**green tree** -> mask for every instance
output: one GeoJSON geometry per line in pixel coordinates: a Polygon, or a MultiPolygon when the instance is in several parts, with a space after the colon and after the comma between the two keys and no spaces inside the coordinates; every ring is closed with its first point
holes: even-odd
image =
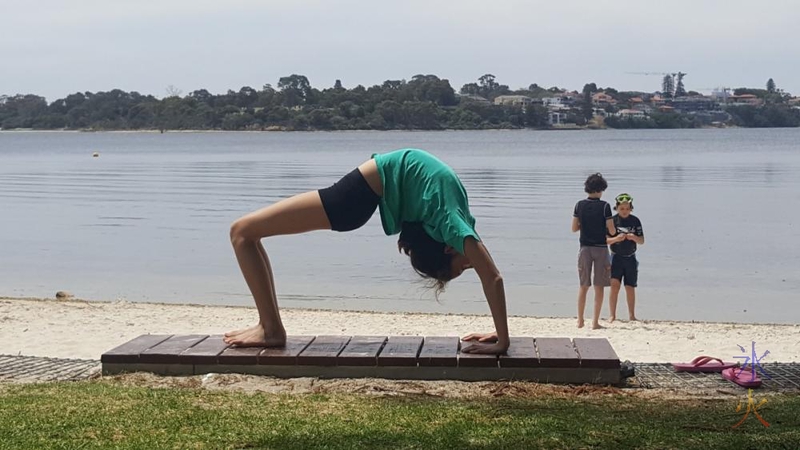
{"type": "Polygon", "coordinates": [[[581,113],[582,117],[586,120],[588,120],[592,118],[594,114],[593,103],[592,97],[594,93],[598,91],[598,89],[595,83],[589,83],[584,85],[582,92],[581,113]]]}
{"type": "Polygon", "coordinates": [[[285,77],[279,79],[278,87],[283,95],[283,105],[289,107],[304,105],[308,101],[311,94],[311,86],[307,78],[302,75],[292,74],[292,75],[285,77]]]}
{"type": "Polygon", "coordinates": [[[766,84],[766,89],[768,93],[775,93],[776,91],[776,85],[773,79],[771,78],[769,78],[766,84]]]}

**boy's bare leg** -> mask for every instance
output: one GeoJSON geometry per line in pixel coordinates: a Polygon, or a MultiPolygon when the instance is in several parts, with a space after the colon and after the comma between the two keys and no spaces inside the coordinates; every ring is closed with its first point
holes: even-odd
{"type": "Polygon", "coordinates": [[[286,334],[279,313],[271,266],[265,250],[260,242],[262,238],[271,236],[301,233],[314,230],[327,229],[331,227],[317,191],[311,191],[284,200],[245,216],[236,221],[231,228],[231,240],[239,265],[256,304],[259,316],[259,322],[251,328],[225,333],[224,342],[240,346],[285,346],[286,334]]]}
{"type": "Polygon", "coordinates": [[[593,316],[592,329],[599,329],[603,328],[599,323],[600,316],[603,302],[604,294],[604,286],[595,286],[594,289],[595,293],[594,306],[593,316]]]}
{"type": "Polygon", "coordinates": [[[612,278],[611,280],[611,284],[609,302],[610,317],[609,320],[612,324],[616,319],[616,313],[618,298],[619,293],[621,288],[621,284],[620,280],[612,278]]]}
{"type": "Polygon", "coordinates": [[[631,286],[625,286],[626,294],[626,298],[628,307],[629,315],[629,321],[636,321],[638,320],[635,315],[635,298],[636,294],[635,291],[635,287],[631,286]]]}
{"type": "Polygon", "coordinates": [[[586,301],[587,294],[590,286],[580,286],[578,296],[578,328],[584,328],[584,317],[586,301]]]}

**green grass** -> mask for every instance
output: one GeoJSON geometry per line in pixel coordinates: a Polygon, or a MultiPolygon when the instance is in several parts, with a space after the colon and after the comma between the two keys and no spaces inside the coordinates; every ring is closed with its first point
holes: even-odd
{"type": "MultiPolygon", "coordinates": [[[[704,400],[645,399],[629,395],[547,395],[470,399],[448,399],[424,397],[380,397],[346,394],[275,395],[211,391],[199,388],[155,388],[125,385],[109,380],[86,382],[0,386],[0,448],[65,449],[114,448],[154,449],[233,448],[306,449],[443,449],[614,448],[723,448],[794,449],[800,447],[800,399],[796,396],[772,396],[759,411],[772,426],[764,428],[752,414],[739,429],[731,428],[744,415],[735,411],[739,398],[704,400]]],[[[755,392],[757,401],[765,396],[755,392]]]]}

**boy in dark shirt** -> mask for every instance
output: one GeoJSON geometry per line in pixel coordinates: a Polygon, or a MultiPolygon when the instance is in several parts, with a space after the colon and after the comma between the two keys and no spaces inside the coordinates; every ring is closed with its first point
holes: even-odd
{"type": "Polygon", "coordinates": [[[625,193],[617,195],[615,209],[618,213],[612,217],[617,235],[607,239],[613,253],[611,273],[610,312],[610,322],[614,322],[616,318],[616,309],[619,292],[623,281],[625,286],[627,303],[629,312],[629,320],[636,321],[635,310],[635,291],[638,281],[638,263],[635,253],[638,245],[644,245],[644,236],[641,221],[631,213],[633,209],[632,198],[629,194],[625,193]]]}
{"type": "Polygon", "coordinates": [[[603,301],[605,287],[610,285],[610,272],[611,266],[606,239],[608,235],[615,235],[610,204],[600,199],[607,186],[607,182],[599,172],[589,176],[585,182],[585,192],[589,195],[586,199],[579,201],[575,206],[572,223],[572,232],[580,231],[580,248],[578,256],[578,271],[580,284],[578,296],[578,328],[582,328],[584,324],[584,315],[587,293],[590,287],[594,285],[595,296],[592,329],[602,328],[599,323],[599,319],[603,301]],[[592,282],[592,268],[594,268],[594,282],[592,282]]]}

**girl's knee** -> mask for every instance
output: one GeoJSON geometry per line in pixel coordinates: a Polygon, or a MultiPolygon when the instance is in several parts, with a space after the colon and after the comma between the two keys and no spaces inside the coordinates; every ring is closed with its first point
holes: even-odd
{"type": "Polygon", "coordinates": [[[249,221],[244,217],[239,219],[238,219],[231,224],[230,231],[230,238],[233,245],[235,245],[250,241],[253,241],[257,239],[257,237],[252,236],[249,230],[249,221]]]}

